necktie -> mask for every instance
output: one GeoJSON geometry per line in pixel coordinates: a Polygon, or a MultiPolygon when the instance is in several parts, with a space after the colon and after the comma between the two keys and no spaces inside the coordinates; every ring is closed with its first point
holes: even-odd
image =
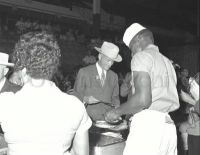
{"type": "Polygon", "coordinates": [[[102,87],[104,85],[105,79],[105,74],[103,70],[102,69],[101,77],[101,81],[102,87]]]}

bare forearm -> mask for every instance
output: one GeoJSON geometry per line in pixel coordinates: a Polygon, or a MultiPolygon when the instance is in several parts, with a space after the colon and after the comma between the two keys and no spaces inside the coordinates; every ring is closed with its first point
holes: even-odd
{"type": "Polygon", "coordinates": [[[146,108],[148,107],[146,106],[145,105],[140,99],[139,95],[135,95],[133,96],[125,103],[124,103],[118,108],[116,110],[120,115],[133,114],[137,113],[146,108]]]}
{"type": "Polygon", "coordinates": [[[128,88],[128,84],[124,83],[123,83],[120,88],[120,95],[123,97],[127,96],[129,92],[130,91],[131,91],[130,87],[131,89],[130,85],[128,88]]]}
{"type": "Polygon", "coordinates": [[[139,112],[144,109],[149,108],[152,102],[151,85],[151,81],[149,76],[148,73],[144,72],[142,72],[136,74],[134,83],[135,87],[134,87],[135,89],[134,94],[130,97],[126,103],[122,104],[121,105],[121,106],[106,113],[105,118],[108,122],[111,122],[117,120],[122,115],[130,114],[134,114],[139,112]]]}

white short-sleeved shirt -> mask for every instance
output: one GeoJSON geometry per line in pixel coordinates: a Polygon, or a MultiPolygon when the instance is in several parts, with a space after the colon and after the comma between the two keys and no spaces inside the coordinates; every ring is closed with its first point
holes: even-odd
{"type": "Polygon", "coordinates": [[[162,112],[170,112],[175,110],[179,108],[179,102],[178,95],[176,87],[177,81],[175,71],[169,59],[162,55],[159,51],[158,47],[154,45],[150,45],[142,51],[135,54],[132,59],[131,64],[131,68],[132,72],[136,71],[140,71],[147,72],[149,75],[151,80],[152,98],[152,103],[149,109],[156,110],[162,112]]]}
{"type": "Polygon", "coordinates": [[[26,84],[20,91],[15,94],[11,93],[4,93],[0,94],[0,121],[2,128],[4,132],[5,138],[8,144],[9,151],[9,155],[62,155],[70,146],[73,138],[75,134],[80,134],[85,131],[89,129],[92,123],[88,115],[82,102],[75,97],[62,92],[56,87],[54,83],[44,80],[40,85],[36,86],[30,83],[26,84]]]}

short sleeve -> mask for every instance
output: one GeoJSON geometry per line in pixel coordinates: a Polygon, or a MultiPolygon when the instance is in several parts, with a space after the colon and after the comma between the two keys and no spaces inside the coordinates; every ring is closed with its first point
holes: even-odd
{"type": "Polygon", "coordinates": [[[150,75],[153,64],[153,60],[151,55],[145,52],[139,52],[137,53],[133,56],[133,57],[131,61],[131,71],[141,71],[149,73],[149,75],[150,75]]]}
{"type": "Polygon", "coordinates": [[[92,124],[92,122],[90,118],[87,113],[85,108],[83,104],[83,109],[84,107],[83,112],[82,119],[78,128],[76,134],[80,134],[84,132],[90,128],[92,124]]]}

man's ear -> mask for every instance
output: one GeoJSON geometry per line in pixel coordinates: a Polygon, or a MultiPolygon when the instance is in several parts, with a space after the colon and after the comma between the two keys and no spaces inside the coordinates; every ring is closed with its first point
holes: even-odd
{"type": "Polygon", "coordinates": [[[6,76],[7,72],[8,74],[9,68],[5,67],[4,70],[4,76],[6,76]]]}

